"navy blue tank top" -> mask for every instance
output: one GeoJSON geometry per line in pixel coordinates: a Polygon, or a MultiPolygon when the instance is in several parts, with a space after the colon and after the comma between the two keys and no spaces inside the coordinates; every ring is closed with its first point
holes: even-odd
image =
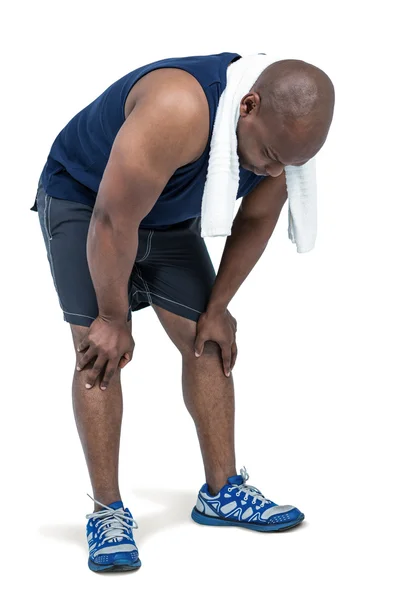
{"type": "MultiPolygon", "coordinates": [[[[219,99],[226,86],[228,65],[242,56],[238,54],[225,52],[221,54],[165,59],[145,65],[129,73],[111,85],[97,98],[74,117],[58,135],[52,146],[41,176],[43,187],[47,194],[54,197],[83,203],[93,207],[102,177],[116,136],[125,119],[124,110],[126,100],[130,90],[139,79],[151,71],[162,68],[180,68],[190,73],[198,80],[204,91],[209,104],[210,122],[210,130],[206,148],[199,159],[176,170],[152,209],[141,223],[141,227],[150,228],[162,228],[201,215],[201,204],[207,172],[211,138],[219,99]]],[[[247,194],[265,177],[257,175],[240,167],[240,178],[237,199],[247,194]]],[[[30,210],[37,210],[36,203],[30,210]]]]}

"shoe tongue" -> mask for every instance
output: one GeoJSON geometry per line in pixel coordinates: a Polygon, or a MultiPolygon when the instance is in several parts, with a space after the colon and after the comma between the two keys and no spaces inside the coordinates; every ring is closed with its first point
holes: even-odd
{"type": "Polygon", "coordinates": [[[116,501],[108,505],[111,508],[116,509],[120,508],[124,508],[123,506],[123,502],[121,501],[116,501]]]}
{"type": "Polygon", "coordinates": [[[228,478],[228,482],[231,484],[235,485],[239,485],[243,484],[243,479],[241,475],[236,475],[228,478]]]}

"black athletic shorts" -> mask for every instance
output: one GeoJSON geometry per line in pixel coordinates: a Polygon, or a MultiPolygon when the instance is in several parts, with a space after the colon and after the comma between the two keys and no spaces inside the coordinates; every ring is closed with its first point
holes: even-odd
{"type": "MultiPolygon", "coordinates": [[[[195,322],[206,309],[215,278],[215,272],[205,243],[200,234],[200,216],[171,226],[166,229],[139,229],[139,240],[137,256],[129,280],[128,288],[129,308],[127,319],[131,320],[131,311],[136,311],[153,304],[195,322]]],[[[46,248],[52,276],[65,322],[89,327],[98,314],[98,305],[87,261],[86,246],[89,225],[93,209],[89,206],[73,201],[60,199],[48,196],[39,181],[36,199],[39,220],[46,248]]]]}

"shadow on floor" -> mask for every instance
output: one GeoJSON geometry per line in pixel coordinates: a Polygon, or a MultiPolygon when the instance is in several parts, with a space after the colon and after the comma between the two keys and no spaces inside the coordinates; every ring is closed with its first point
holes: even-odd
{"type": "MultiPolygon", "coordinates": [[[[134,537],[139,545],[153,535],[163,530],[185,524],[201,527],[193,522],[190,516],[193,507],[196,501],[196,493],[179,490],[165,489],[157,489],[135,489],[134,494],[139,497],[157,504],[161,507],[152,513],[141,516],[134,511],[129,502],[127,504],[139,526],[139,530],[134,530],[134,537]]],[[[61,541],[70,542],[79,546],[87,553],[87,546],[85,526],[86,522],[83,515],[82,524],[78,525],[50,524],[40,526],[38,530],[41,535],[61,541]]],[[[274,532],[279,534],[299,532],[309,525],[304,521],[297,527],[279,532],[274,532]]],[[[248,534],[263,533],[241,528],[234,528],[248,534]]]]}
{"type": "MultiPolygon", "coordinates": [[[[134,536],[138,543],[159,532],[167,528],[186,523],[194,523],[189,516],[196,500],[196,494],[192,492],[187,492],[179,490],[175,490],[135,489],[136,496],[160,505],[160,508],[154,511],[154,513],[146,514],[141,517],[131,508],[129,501],[127,504],[131,511],[139,526],[139,530],[134,530],[134,536]]],[[[43,524],[38,529],[39,533],[45,537],[75,544],[87,551],[86,530],[85,532],[86,521],[83,514],[82,524],[78,525],[52,524],[43,524]]]]}

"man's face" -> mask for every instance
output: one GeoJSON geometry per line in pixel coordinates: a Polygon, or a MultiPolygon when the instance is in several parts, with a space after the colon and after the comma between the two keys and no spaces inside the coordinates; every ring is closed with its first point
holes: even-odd
{"type": "Polygon", "coordinates": [[[245,169],[260,175],[270,175],[274,177],[279,176],[287,165],[304,165],[315,153],[300,140],[304,137],[299,130],[294,131],[294,127],[289,126],[282,115],[277,113],[261,115],[260,96],[256,93],[250,93],[242,99],[240,110],[240,116],[237,127],[238,149],[237,147],[240,165],[245,169]]]}

